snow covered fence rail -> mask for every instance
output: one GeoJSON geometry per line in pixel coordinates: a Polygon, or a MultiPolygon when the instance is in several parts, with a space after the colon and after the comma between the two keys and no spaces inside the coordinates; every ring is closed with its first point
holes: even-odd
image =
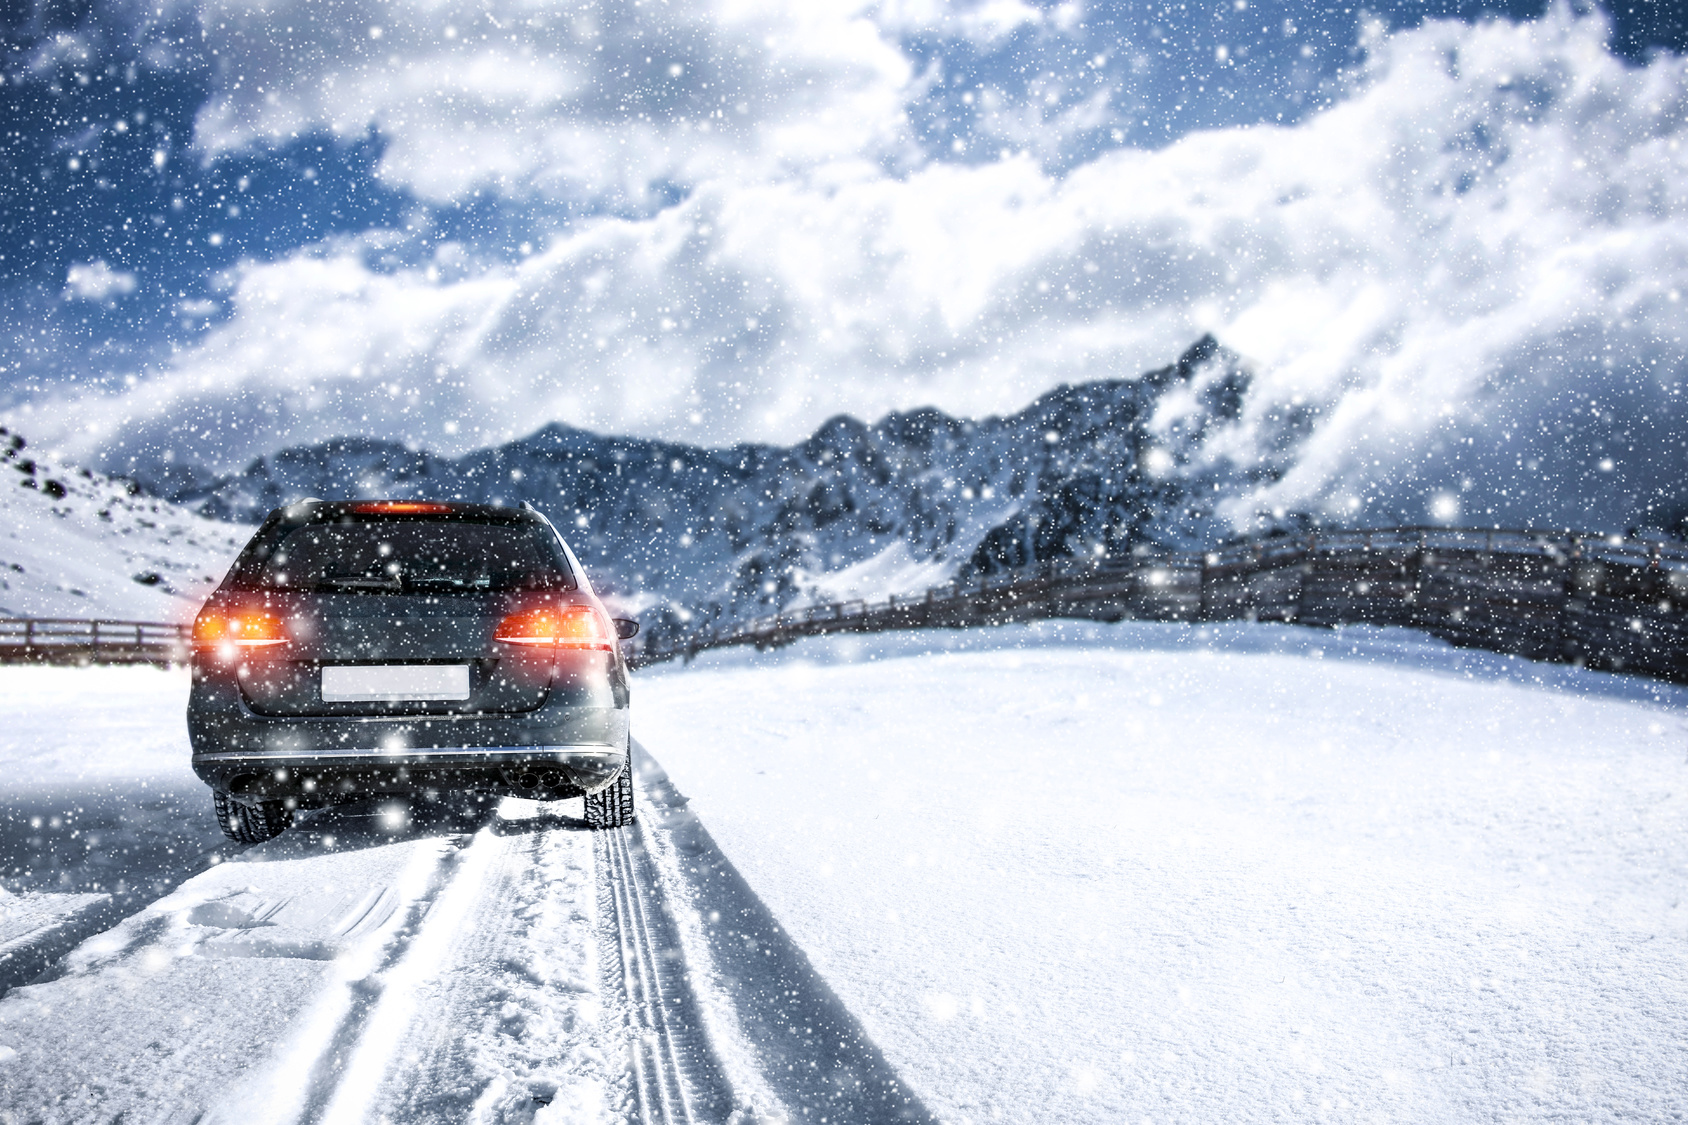
{"type": "Polygon", "coordinates": [[[154,622],[42,618],[0,618],[0,663],[103,664],[150,664],[165,665],[185,661],[188,652],[189,626],[154,622]]]}
{"type": "Polygon", "coordinates": [[[652,632],[634,663],[651,663],[731,645],[778,646],[807,635],[917,628],[955,628],[1054,617],[1183,621],[1264,620],[1320,626],[1365,623],[1416,627],[1460,645],[1688,682],[1688,545],[1559,531],[1411,527],[1261,538],[1206,552],[1141,554],[1128,559],[1066,560],[1029,570],[990,575],[880,602],[838,602],[679,634],[652,632]]]}

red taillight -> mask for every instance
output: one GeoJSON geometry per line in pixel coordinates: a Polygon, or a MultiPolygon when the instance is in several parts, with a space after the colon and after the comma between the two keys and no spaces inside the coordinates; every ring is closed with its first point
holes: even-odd
{"type": "Polygon", "coordinates": [[[248,610],[214,611],[203,611],[196,619],[193,628],[193,641],[196,646],[209,647],[228,645],[245,648],[270,646],[285,643],[288,639],[279,618],[269,612],[248,610]]]}
{"type": "Polygon", "coordinates": [[[598,613],[590,607],[577,605],[556,607],[547,606],[513,613],[503,620],[495,633],[495,640],[506,643],[524,645],[555,645],[562,648],[611,650],[614,645],[613,635],[598,613]]]}
{"type": "Polygon", "coordinates": [[[411,514],[434,515],[450,514],[453,510],[450,505],[441,503],[420,501],[379,501],[356,504],[352,510],[358,514],[411,514]]]}

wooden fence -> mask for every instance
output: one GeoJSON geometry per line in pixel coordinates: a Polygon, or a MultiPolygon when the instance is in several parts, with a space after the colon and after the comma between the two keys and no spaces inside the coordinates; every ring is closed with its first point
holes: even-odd
{"type": "Polygon", "coordinates": [[[1126,560],[1068,561],[1034,570],[982,577],[878,602],[830,603],[748,621],[649,636],[634,661],[646,664],[731,645],[777,647],[803,636],[916,628],[954,628],[1048,618],[1178,621],[1265,620],[1321,626],[1361,623],[1414,627],[1460,645],[1688,682],[1688,545],[1554,531],[1399,528],[1262,538],[1208,552],[1144,554],[1126,560]]]}
{"type": "Polygon", "coordinates": [[[0,663],[103,664],[169,664],[187,660],[190,626],[148,622],[70,619],[34,619],[0,618],[0,663]]]}
{"type": "MultiPolygon", "coordinates": [[[[806,636],[927,628],[960,628],[1048,618],[1174,621],[1263,620],[1318,626],[1364,623],[1418,628],[1459,645],[1688,682],[1688,545],[1553,531],[1400,528],[1253,539],[1209,552],[1140,554],[1124,560],[1070,560],[1021,572],[987,575],[881,601],[828,603],[779,614],[676,631],[653,630],[628,649],[634,665],[646,665],[736,644],[773,648],[806,636]]],[[[141,622],[58,619],[0,619],[0,662],[175,664],[186,659],[189,626],[141,622]]]]}

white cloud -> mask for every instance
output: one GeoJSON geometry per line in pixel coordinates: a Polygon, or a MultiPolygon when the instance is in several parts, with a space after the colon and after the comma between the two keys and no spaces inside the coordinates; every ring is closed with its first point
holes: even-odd
{"type": "Polygon", "coordinates": [[[987,45],[995,44],[1020,29],[1066,22],[1072,4],[1050,13],[1019,0],[975,0],[969,3],[948,2],[944,0],[886,0],[874,9],[875,22],[881,27],[900,34],[931,33],[987,45]]]}
{"type": "MultiPolygon", "coordinates": [[[[1260,375],[1227,453],[1247,462],[1280,433],[1285,412],[1314,410],[1314,432],[1295,471],[1235,512],[1411,492],[1416,513],[1443,487],[1461,435],[1486,434],[1492,447],[1559,457],[1544,420],[1585,418],[1589,395],[1639,419],[1684,421],[1681,294],[1688,288],[1688,64],[1672,55],[1627,68],[1605,51],[1602,23],[1557,9],[1538,23],[1437,24],[1375,40],[1367,82],[1344,102],[1297,125],[1198,132],[1159,152],[1114,151],[1057,177],[1024,156],[980,165],[897,165],[894,107],[908,77],[868,22],[851,8],[813,7],[806,27],[747,4],[692,29],[710,52],[637,48],[713,76],[734,82],[711,119],[686,100],[673,118],[615,128],[559,124],[611,78],[594,59],[599,41],[626,60],[633,33],[599,25],[516,84],[442,45],[429,64],[452,81],[433,91],[402,64],[385,87],[358,70],[313,93],[302,78],[281,90],[289,57],[207,111],[208,145],[236,145],[350,106],[335,122],[350,130],[374,114],[391,140],[385,172],[422,192],[448,196],[493,173],[532,192],[549,183],[632,192],[671,163],[692,187],[687,200],[647,217],[579,221],[517,265],[447,246],[430,265],[384,263],[380,234],[236,270],[229,317],[131,393],[85,400],[58,416],[92,421],[75,443],[114,452],[160,443],[227,464],[278,445],[357,430],[454,450],[529,431],[548,420],[713,442],[792,439],[837,410],[867,415],[931,402],[966,414],[1013,409],[1056,382],[1133,374],[1166,361],[1204,330],[1246,354],[1260,375]],[[748,124],[733,120],[743,90],[760,98],[748,124]],[[452,117],[463,90],[481,100],[452,117]]],[[[475,11],[443,7],[382,15],[381,50],[470,24],[475,11]]],[[[1628,461],[1682,463],[1681,447],[1637,430],[1628,461]]],[[[326,38],[298,49],[327,59],[326,38]]]]}
{"type": "Polygon", "coordinates": [[[350,1],[325,20],[310,0],[283,0],[261,5],[212,0],[201,9],[201,25],[221,64],[219,82],[197,119],[194,143],[209,155],[324,128],[356,137],[372,127],[388,142],[378,174],[433,201],[459,198],[478,189],[637,207],[656,181],[694,182],[714,175],[760,175],[842,158],[874,157],[902,145],[902,108],[911,67],[856,4],[810,0],[798,6],[752,0],[546,7],[519,0],[350,1]]]}
{"type": "Polygon", "coordinates": [[[64,296],[68,299],[102,302],[134,292],[137,283],[135,273],[114,268],[102,260],[89,261],[68,266],[64,296]]]}

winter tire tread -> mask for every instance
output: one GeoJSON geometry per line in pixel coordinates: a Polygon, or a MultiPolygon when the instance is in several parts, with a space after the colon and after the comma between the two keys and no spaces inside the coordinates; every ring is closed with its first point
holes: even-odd
{"type": "Polygon", "coordinates": [[[226,793],[213,790],[213,804],[220,827],[229,840],[242,844],[256,844],[275,837],[293,824],[293,813],[281,801],[266,801],[249,804],[239,803],[226,793]]]}
{"type": "Polygon", "coordinates": [[[586,795],[584,799],[586,820],[593,829],[618,828],[633,824],[636,818],[630,754],[621,772],[611,784],[598,792],[586,795]]]}

